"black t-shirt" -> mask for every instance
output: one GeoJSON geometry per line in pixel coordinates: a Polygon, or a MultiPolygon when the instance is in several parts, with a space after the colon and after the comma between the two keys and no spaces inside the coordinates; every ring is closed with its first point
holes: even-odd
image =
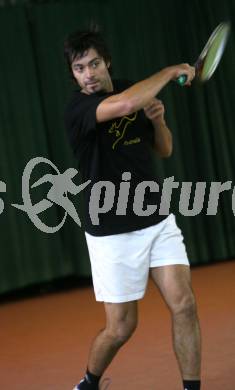
{"type": "Polygon", "coordinates": [[[136,186],[145,181],[154,181],[161,186],[155,172],[153,158],[154,160],[153,141],[154,131],[151,121],[146,118],[143,109],[130,115],[100,123],[96,123],[96,110],[101,101],[110,96],[126,89],[132,84],[127,81],[113,80],[114,89],[113,93],[100,92],[89,95],[82,93],[78,90],[74,91],[72,98],[65,111],[65,124],[73,151],[78,160],[79,168],[83,181],[91,180],[91,183],[83,191],[85,211],[83,225],[86,232],[96,236],[101,236],[128,232],[144,228],[156,224],[166,217],[158,214],[161,191],[157,192],[152,188],[146,187],[143,206],[144,211],[148,205],[158,205],[157,210],[151,215],[137,215],[133,209],[134,196],[141,197],[140,192],[136,191],[136,186]],[[94,184],[100,181],[107,181],[112,183],[107,187],[107,191],[101,190],[99,203],[95,195],[94,184]],[[131,172],[131,177],[125,179],[130,183],[128,202],[126,203],[127,197],[122,194],[128,194],[128,190],[120,190],[120,183],[123,182],[122,176],[123,172],[131,172]],[[114,197],[113,207],[111,207],[107,196],[114,197]],[[97,206],[101,208],[105,206],[104,211],[97,215],[97,206]],[[89,201],[92,193],[93,203],[89,201]],[[124,203],[127,207],[123,213],[124,203]],[[112,189],[115,188],[115,195],[112,189]],[[107,198],[104,204],[105,195],[107,198]]]}

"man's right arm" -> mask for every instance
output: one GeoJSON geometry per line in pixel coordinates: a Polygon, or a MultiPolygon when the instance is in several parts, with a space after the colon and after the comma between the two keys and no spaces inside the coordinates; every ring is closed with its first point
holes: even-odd
{"type": "Polygon", "coordinates": [[[189,86],[195,75],[195,68],[187,64],[180,64],[182,65],[171,66],[166,68],[146,79],[136,83],[129,88],[118,94],[113,95],[103,100],[97,107],[96,114],[97,122],[104,122],[119,117],[131,114],[145,107],[153,97],[154,98],[169,81],[176,79],[183,74],[187,74],[187,81],[185,85],[189,86]]]}

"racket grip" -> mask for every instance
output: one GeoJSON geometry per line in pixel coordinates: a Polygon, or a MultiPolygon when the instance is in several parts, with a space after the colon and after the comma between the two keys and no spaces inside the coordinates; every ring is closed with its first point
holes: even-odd
{"type": "Polygon", "coordinates": [[[180,76],[176,79],[176,81],[180,86],[182,86],[186,83],[187,79],[187,75],[182,75],[180,76]]]}

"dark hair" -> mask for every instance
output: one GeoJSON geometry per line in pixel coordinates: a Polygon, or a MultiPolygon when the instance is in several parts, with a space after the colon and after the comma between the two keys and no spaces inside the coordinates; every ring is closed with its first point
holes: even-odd
{"type": "Polygon", "coordinates": [[[64,53],[65,59],[67,63],[70,74],[74,81],[74,78],[71,67],[72,63],[77,57],[82,58],[87,50],[93,47],[97,52],[104,60],[106,64],[111,61],[111,56],[108,49],[106,44],[100,32],[96,28],[92,30],[79,30],[72,33],[65,39],[64,44],[64,53]]]}

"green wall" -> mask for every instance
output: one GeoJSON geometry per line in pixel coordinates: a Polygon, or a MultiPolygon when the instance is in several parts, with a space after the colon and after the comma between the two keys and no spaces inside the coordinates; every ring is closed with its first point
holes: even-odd
{"type": "MultiPolygon", "coordinates": [[[[7,184],[7,192],[1,195],[6,207],[0,216],[1,242],[0,275],[0,293],[70,275],[89,276],[90,270],[83,232],[69,216],[62,229],[54,234],[47,234],[36,229],[26,214],[12,207],[10,203],[22,203],[21,190],[21,177],[27,162],[34,157],[40,156],[50,159],[62,173],[68,168],[77,166],[69,147],[63,123],[63,110],[72,88],[63,59],[63,40],[66,34],[80,27],[86,27],[91,20],[98,22],[103,28],[112,52],[114,76],[139,80],[148,76],[164,67],[175,63],[188,62],[193,63],[211,32],[220,21],[230,19],[234,26],[235,16],[235,1],[218,1],[180,0],[150,1],[77,1],[20,2],[15,6],[0,7],[0,179],[7,184]]],[[[166,106],[166,118],[174,136],[174,153],[170,159],[156,162],[158,173],[164,177],[175,176],[176,181],[232,181],[235,186],[234,170],[235,112],[235,34],[233,30],[220,66],[213,78],[204,86],[194,83],[191,88],[181,88],[171,82],[160,95],[166,106]]],[[[202,264],[235,257],[235,225],[231,202],[231,191],[221,197],[218,215],[209,217],[205,215],[205,208],[201,214],[195,217],[183,217],[178,211],[179,191],[173,197],[177,219],[184,233],[189,254],[192,264],[202,264]]],[[[47,221],[56,226],[63,216],[63,212],[55,206],[48,211],[47,221]]],[[[34,201],[42,199],[50,187],[46,184],[32,191],[34,201]]],[[[35,170],[32,182],[48,171],[48,167],[42,164],[35,170]]],[[[75,205],[81,214],[81,200],[76,197],[75,205]]]]}

